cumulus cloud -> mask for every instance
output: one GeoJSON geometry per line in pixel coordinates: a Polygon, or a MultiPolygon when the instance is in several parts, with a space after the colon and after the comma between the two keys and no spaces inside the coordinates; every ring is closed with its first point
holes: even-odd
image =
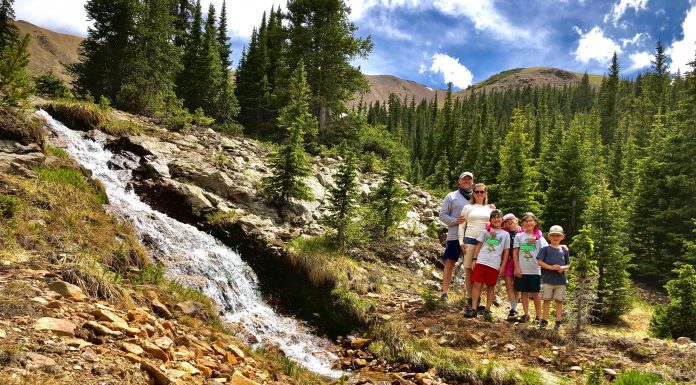
{"type": "Polygon", "coordinates": [[[22,0],[15,3],[14,7],[16,20],[26,20],[31,23],[54,31],[81,36],[86,36],[88,26],[91,24],[87,20],[86,12],[84,6],[87,0],[65,0],[61,1],[41,0],[22,0]]]}
{"type": "Polygon", "coordinates": [[[432,56],[433,61],[429,71],[436,73],[440,73],[443,75],[445,83],[452,82],[454,86],[462,89],[467,87],[472,84],[473,76],[471,72],[467,67],[460,63],[458,58],[452,57],[446,54],[437,53],[432,56]]]}
{"type": "Polygon", "coordinates": [[[601,64],[609,63],[615,51],[618,55],[622,50],[620,46],[610,38],[604,35],[604,31],[596,25],[591,30],[584,34],[578,27],[573,28],[580,36],[578,47],[574,53],[576,60],[577,60],[583,63],[587,63],[593,60],[601,64]]]}
{"type": "MultiPolygon", "coordinates": [[[[20,0],[14,6],[16,18],[28,21],[51,30],[85,36],[89,25],[84,7],[87,0],[20,0]]],[[[227,0],[227,9],[228,23],[230,35],[245,38],[250,37],[253,28],[261,22],[261,16],[264,11],[269,11],[272,6],[286,6],[287,0],[257,0],[253,1],[239,0],[227,0]]],[[[214,4],[219,15],[223,0],[201,0],[202,10],[206,13],[210,2],[214,4]]]]}
{"type": "Polygon", "coordinates": [[[408,33],[398,28],[393,22],[388,13],[384,11],[380,11],[374,16],[363,20],[362,27],[366,27],[370,31],[379,33],[381,36],[392,39],[410,41],[414,38],[408,33]]]}
{"type": "Polygon", "coordinates": [[[646,51],[641,51],[643,52],[638,52],[630,54],[629,58],[632,64],[627,70],[632,71],[640,69],[647,67],[651,64],[651,60],[653,59],[653,55],[646,51]]]}
{"type": "Polygon", "coordinates": [[[648,0],[620,0],[613,5],[612,9],[604,18],[604,23],[611,21],[616,27],[619,20],[629,8],[633,8],[636,12],[647,9],[648,0]]]}
{"type": "Polygon", "coordinates": [[[351,20],[363,20],[370,17],[368,11],[372,8],[382,8],[390,10],[401,8],[412,10],[422,10],[433,9],[448,15],[465,17],[474,23],[474,28],[479,31],[491,31],[496,38],[509,41],[517,41],[521,39],[533,42],[538,41],[540,31],[533,37],[527,29],[514,25],[494,7],[494,1],[486,0],[380,0],[347,0],[348,4],[352,10],[351,20]]]}
{"type": "Polygon", "coordinates": [[[637,33],[633,38],[629,39],[621,39],[622,44],[622,48],[626,48],[627,45],[632,44],[634,45],[639,43],[642,39],[647,38],[649,38],[650,35],[647,33],[637,33]]]}
{"type": "Polygon", "coordinates": [[[675,73],[679,70],[682,74],[694,69],[687,64],[694,60],[696,49],[696,4],[694,4],[687,12],[686,16],[682,24],[683,32],[683,39],[673,41],[670,47],[666,50],[666,54],[671,57],[671,64],[669,68],[670,72],[675,73]]]}

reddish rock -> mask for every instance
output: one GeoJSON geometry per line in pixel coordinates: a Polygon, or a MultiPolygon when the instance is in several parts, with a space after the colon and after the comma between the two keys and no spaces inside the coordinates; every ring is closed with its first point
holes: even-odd
{"type": "Polygon", "coordinates": [[[34,325],[34,330],[48,330],[53,332],[59,335],[64,336],[74,337],[75,333],[76,325],[71,322],[67,320],[48,317],[44,317],[37,320],[34,325]]]}

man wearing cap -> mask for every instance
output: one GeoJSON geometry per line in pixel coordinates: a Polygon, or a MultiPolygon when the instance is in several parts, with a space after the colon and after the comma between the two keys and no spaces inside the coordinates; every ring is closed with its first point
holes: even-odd
{"type": "Polygon", "coordinates": [[[445,265],[443,276],[441,302],[447,301],[449,288],[452,278],[452,273],[455,265],[461,255],[461,250],[458,239],[458,232],[459,224],[463,223],[465,219],[461,214],[463,207],[468,204],[472,197],[473,191],[474,178],[471,172],[465,171],[460,174],[458,181],[458,189],[446,195],[443,201],[439,214],[440,220],[448,226],[446,246],[445,252],[443,257],[445,265]]]}

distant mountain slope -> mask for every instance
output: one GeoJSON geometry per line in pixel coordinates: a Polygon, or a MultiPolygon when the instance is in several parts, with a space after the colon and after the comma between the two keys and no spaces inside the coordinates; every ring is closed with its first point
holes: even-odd
{"type": "Polygon", "coordinates": [[[62,63],[74,63],[79,60],[78,47],[83,38],[71,35],[54,32],[21,20],[14,22],[21,34],[30,34],[31,38],[29,49],[31,57],[28,67],[29,74],[33,76],[47,71],[51,69],[59,76],[66,81],[70,79],[63,67],[62,63]]]}
{"type": "MultiPolygon", "coordinates": [[[[548,85],[561,87],[565,85],[574,85],[579,84],[582,78],[583,74],[550,67],[531,67],[527,68],[517,68],[501,72],[464,90],[458,91],[454,96],[467,97],[474,93],[484,92],[488,93],[505,89],[519,87],[548,85]]],[[[597,88],[601,85],[602,75],[588,74],[591,86],[597,88]]]]}
{"type": "MultiPolygon", "coordinates": [[[[417,103],[425,98],[429,100],[437,96],[440,100],[444,98],[446,90],[438,88],[431,88],[413,81],[403,79],[390,75],[365,75],[370,85],[370,91],[362,96],[366,106],[377,101],[383,102],[388,101],[390,93],[394,93],[403,101],[406,96],[409,100],[414,96],[417,103]]],[[[350,105],[359,101],[360,97],[356,96],[354,100],[350,105]]]]}

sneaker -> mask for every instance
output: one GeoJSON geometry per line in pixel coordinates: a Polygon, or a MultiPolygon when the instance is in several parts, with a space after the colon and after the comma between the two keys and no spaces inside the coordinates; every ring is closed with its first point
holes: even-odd
{"type": "Polygon", "coordinates": [[[448,300],[448,295],[447,293],[443,293],[440,298],[440,302],[442,303],[446,303],[448,300]]]}
{"type": "Polygon", "coordinates": [[[540,320],[539,324],[539,328],[541,329],[545,329],[548,324],[548,322],[549,321],[541,319],[543,320],[540,320]]]}
{"type": "Polygon", "coordinates": [[[465,311],[464,316],[466,318],[474,318],[477,316],[477,312],[474,309],[470,308],[465,311]]]}
{"type": "Polygon", "coordinates": [[[477,311],[481,312],[482,311],[486,310],[486,306],[484,305],[480,305],[480,303],[477,307],[477,311]]]}
{"type": "Polygon", "coordinates": [[[508,319],[515,319],[517,318],[519,314],[518,313],[515,309],[511,309],[508,315],[508,319]]]}
{"type": "Polygon", "coordinates": [[[554,329],[557,330],[559,330],[563,322],[563,320],[558,320],[556,321],[555,322],[554,329]]]}
{"type": "Polygon", "coordinates": [[[530,318],[529,315],[525,314],[519,318],[519,320],[520,322],[525,323],[529,322],[530,318]]]}

